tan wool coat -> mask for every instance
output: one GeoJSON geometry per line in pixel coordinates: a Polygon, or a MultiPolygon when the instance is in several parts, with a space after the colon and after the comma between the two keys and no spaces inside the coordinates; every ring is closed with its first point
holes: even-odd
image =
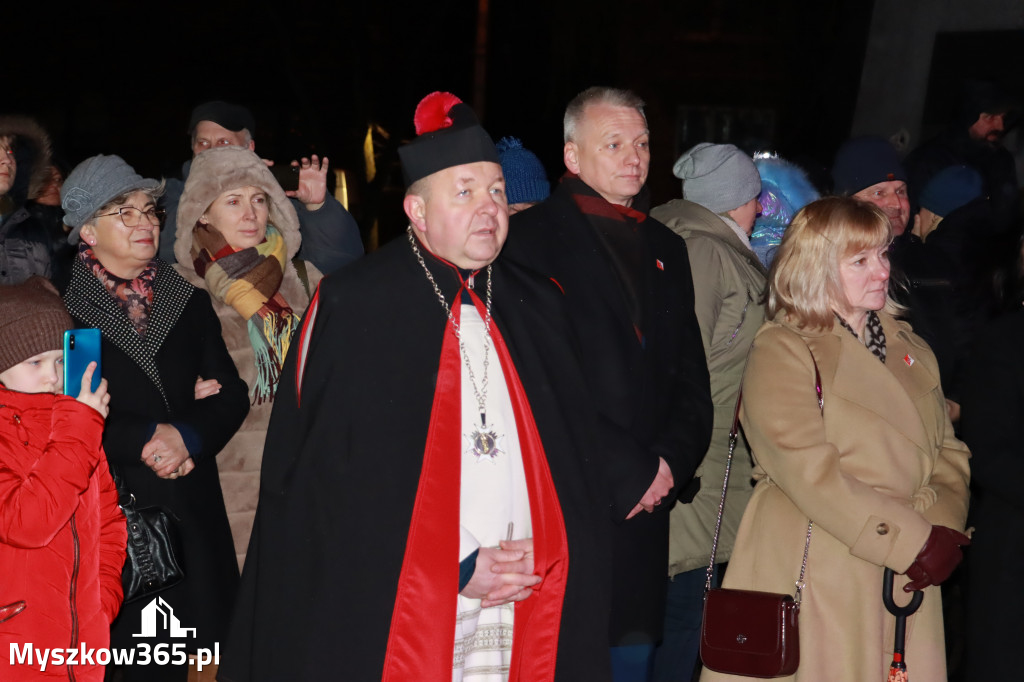
{"type": "MultiPolygon", "coordinates": [[[[265,165],[254,153],[238,148],[226,147],[206,151],[194,161],[179,206],[175,246],[176,270],[194,286],[208,290],[205,280],[195,272],[191,253],[193,229],[198,219],[217,196],[230,189],[256,185],[266,191],[270,201],[269,222],[283,235],[288,249],[288,259],[279,291],[295,314],[301,317],[307,308],[310,298],[293,262],[301,244],[298,219],[293,207],[265,165]]],[[[217,457],[220,480],[239,567],[243,565],[257,505],[263,447],[274,402],[252,403],[246,420],[217,457]]],[[[255,357],[249,337],[247,322],[234,308],[211,296],[213,307],[220,321],[223,338],[240,376],[250,388],[250,399],[257,376],[255,357]]],[[[305,262],[309,292],[313,292],[323,276],[310,262],[305,262]]]]}
{"type": "MultiPolygon", "coordinates": [[[[809,332],[767,321],[756,337],[747,366],[741,420],[754,454],[757,485],[743,518],[724,587],[792,593],[800,570],[808,518],[814,521],[800,615],[800,668],[791,679],[800,681],[861,682],[886,679],[894,643],[894,620],[881,603],[883,567],[905,572],[923,545],[934,523],[963,531],[968,507],[969,451],[953,434],[940,385],[936,360],[926,343],[905,324],[879,312],[887,340],[887,359],[884,365],[855,337],[838,323],[829,332],[809,332]],[[814,360],[821,373],[825,415],[820,414],[814,387],[814,360]]],[[[934,682],[946,679],[940,588],[928,587],[920,610],[907,621],[906,659],[911,679],[934,682]]],[[[704,671],[701,682],[745,679],[704,671]]],[[[907,578],[897,575],[895,591],[899,604],[910,600],[901,590],[907,578]]]]}
{"type": "MultiPolygon", "coordinates": [[[[668,576],[706,567],[709,561],[728,452],[728,438],[733,420],[736,400],[749,348],[764,319],[763,295],[765,287],[765,271],[755,254],[727,223],[726,219],[693,202],[679,199],[652,209],[651,215],[680,235],[686,242],[694,286],[694,309],[699,324],[709,371],[714,413],[712,438],[707,452],[696,473],[701,480],[699,490],[690,504],[677,503],[671,511],[670,523],[668,576]]],[[[730,483],[716,557],[716,564],[729,560],[742,515],[752,491],[751,477],[752,463],[748,447],[741,436],[734,453],[730,483]]]]}

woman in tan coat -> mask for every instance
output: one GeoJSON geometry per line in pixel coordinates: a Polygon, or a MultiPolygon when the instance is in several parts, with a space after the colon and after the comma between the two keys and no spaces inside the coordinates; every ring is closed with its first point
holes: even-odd
{"type": "Polygon", "coordinates": [[[296,212],[264,162],[253,152],[240,146],[210,149],[195,158],[179,204],[175,250],[178,271],[192,284],[209,292],[221,325],[224,341],[243,381],[249,386],[251,408],[244,424],[218,456],[220,477],[239,566],[243,565],[258,498],[260,468],[266,432],[283,361],[313,292],[322,275],[313,265],[295,258],[301,243],[296,212]]]}
{"type": "MultiPolygon", "coordinates": [[[[754,455],[756,488],[743,517],[724,587],[793,594],[801,568],[809,521],[813,521],[800,614],[800,666],[793,680],[885,680],[893,652],[894,620],[881,603],[884,567],[897,572],[895,591],[899,604],[910,600],[904,591],[924,589],[923,605],[907,624],[906,660],[912,679],[946,680],[940,585],[960,561],[968,499],[968,450],[953,435],[940,386],[936,359],[925,343],[891,314],[895,307],[887,297],[889,270],[887,250],[893,234],[886,218],[877,208],[843,197],[814,201],[797,215],[782,241],[769,278],[767,321],[754,341],[744,378],[741,420],[754,455]],[[820,372],[824,411],[819,411],[814,367],[820,372]]],[[[705,670],[702,681],[743,679],[705,670]]]]}

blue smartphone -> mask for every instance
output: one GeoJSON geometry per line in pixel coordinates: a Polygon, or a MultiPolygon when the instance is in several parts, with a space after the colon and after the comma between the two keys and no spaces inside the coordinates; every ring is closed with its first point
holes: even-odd
{"type": "Polygon", "coordinates": [[[65,330],[63,338],[64,377],[64,391],[66,395],[76,396],[80,393],[82,377],[90,362],[97,362],[97,367],[92,376],[91,389],[94,393],[98,388],[102,377],[101,354],[101,334],[99,329],[95,328],[65,330]]]}

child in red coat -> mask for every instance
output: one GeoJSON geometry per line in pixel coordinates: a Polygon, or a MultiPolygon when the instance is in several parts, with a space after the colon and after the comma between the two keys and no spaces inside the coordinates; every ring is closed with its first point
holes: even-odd
{"type": "Polygon", "coordinates": [[[60,394],[63,388],[62,334],[73,325],[60,297],[48,282],[36,276],[20,286],[0,287],[0,607],[12,605],[0,614],[0,657],[9,659],[0,676],[5,680],[69,679],[101,682],[104,668],[95,662],[95,651],[109,647],[109,627],[122,602],[121,572],[125,557],[126,525],[100,442],[109,401],[105,379],[95,393],[89,389],[95,364],[85,372],[77,398],[60,394]],[[73,664],[68,654],[71,649],[77,650],[73,664]]]}

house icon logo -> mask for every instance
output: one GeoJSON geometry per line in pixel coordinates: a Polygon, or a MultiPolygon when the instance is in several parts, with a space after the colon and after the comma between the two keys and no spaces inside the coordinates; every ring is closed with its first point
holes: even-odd
{"type": "Polygon", "coordinates": [[[160,597],[156,597],[141,611],[141,633],[133,634],[132,637],[147,638],[157,636],[158,631],[166,632],[172,637],[196,637],[196,628],[182,628],[178,618],[174,615],[173,608],[160,597]]]}

